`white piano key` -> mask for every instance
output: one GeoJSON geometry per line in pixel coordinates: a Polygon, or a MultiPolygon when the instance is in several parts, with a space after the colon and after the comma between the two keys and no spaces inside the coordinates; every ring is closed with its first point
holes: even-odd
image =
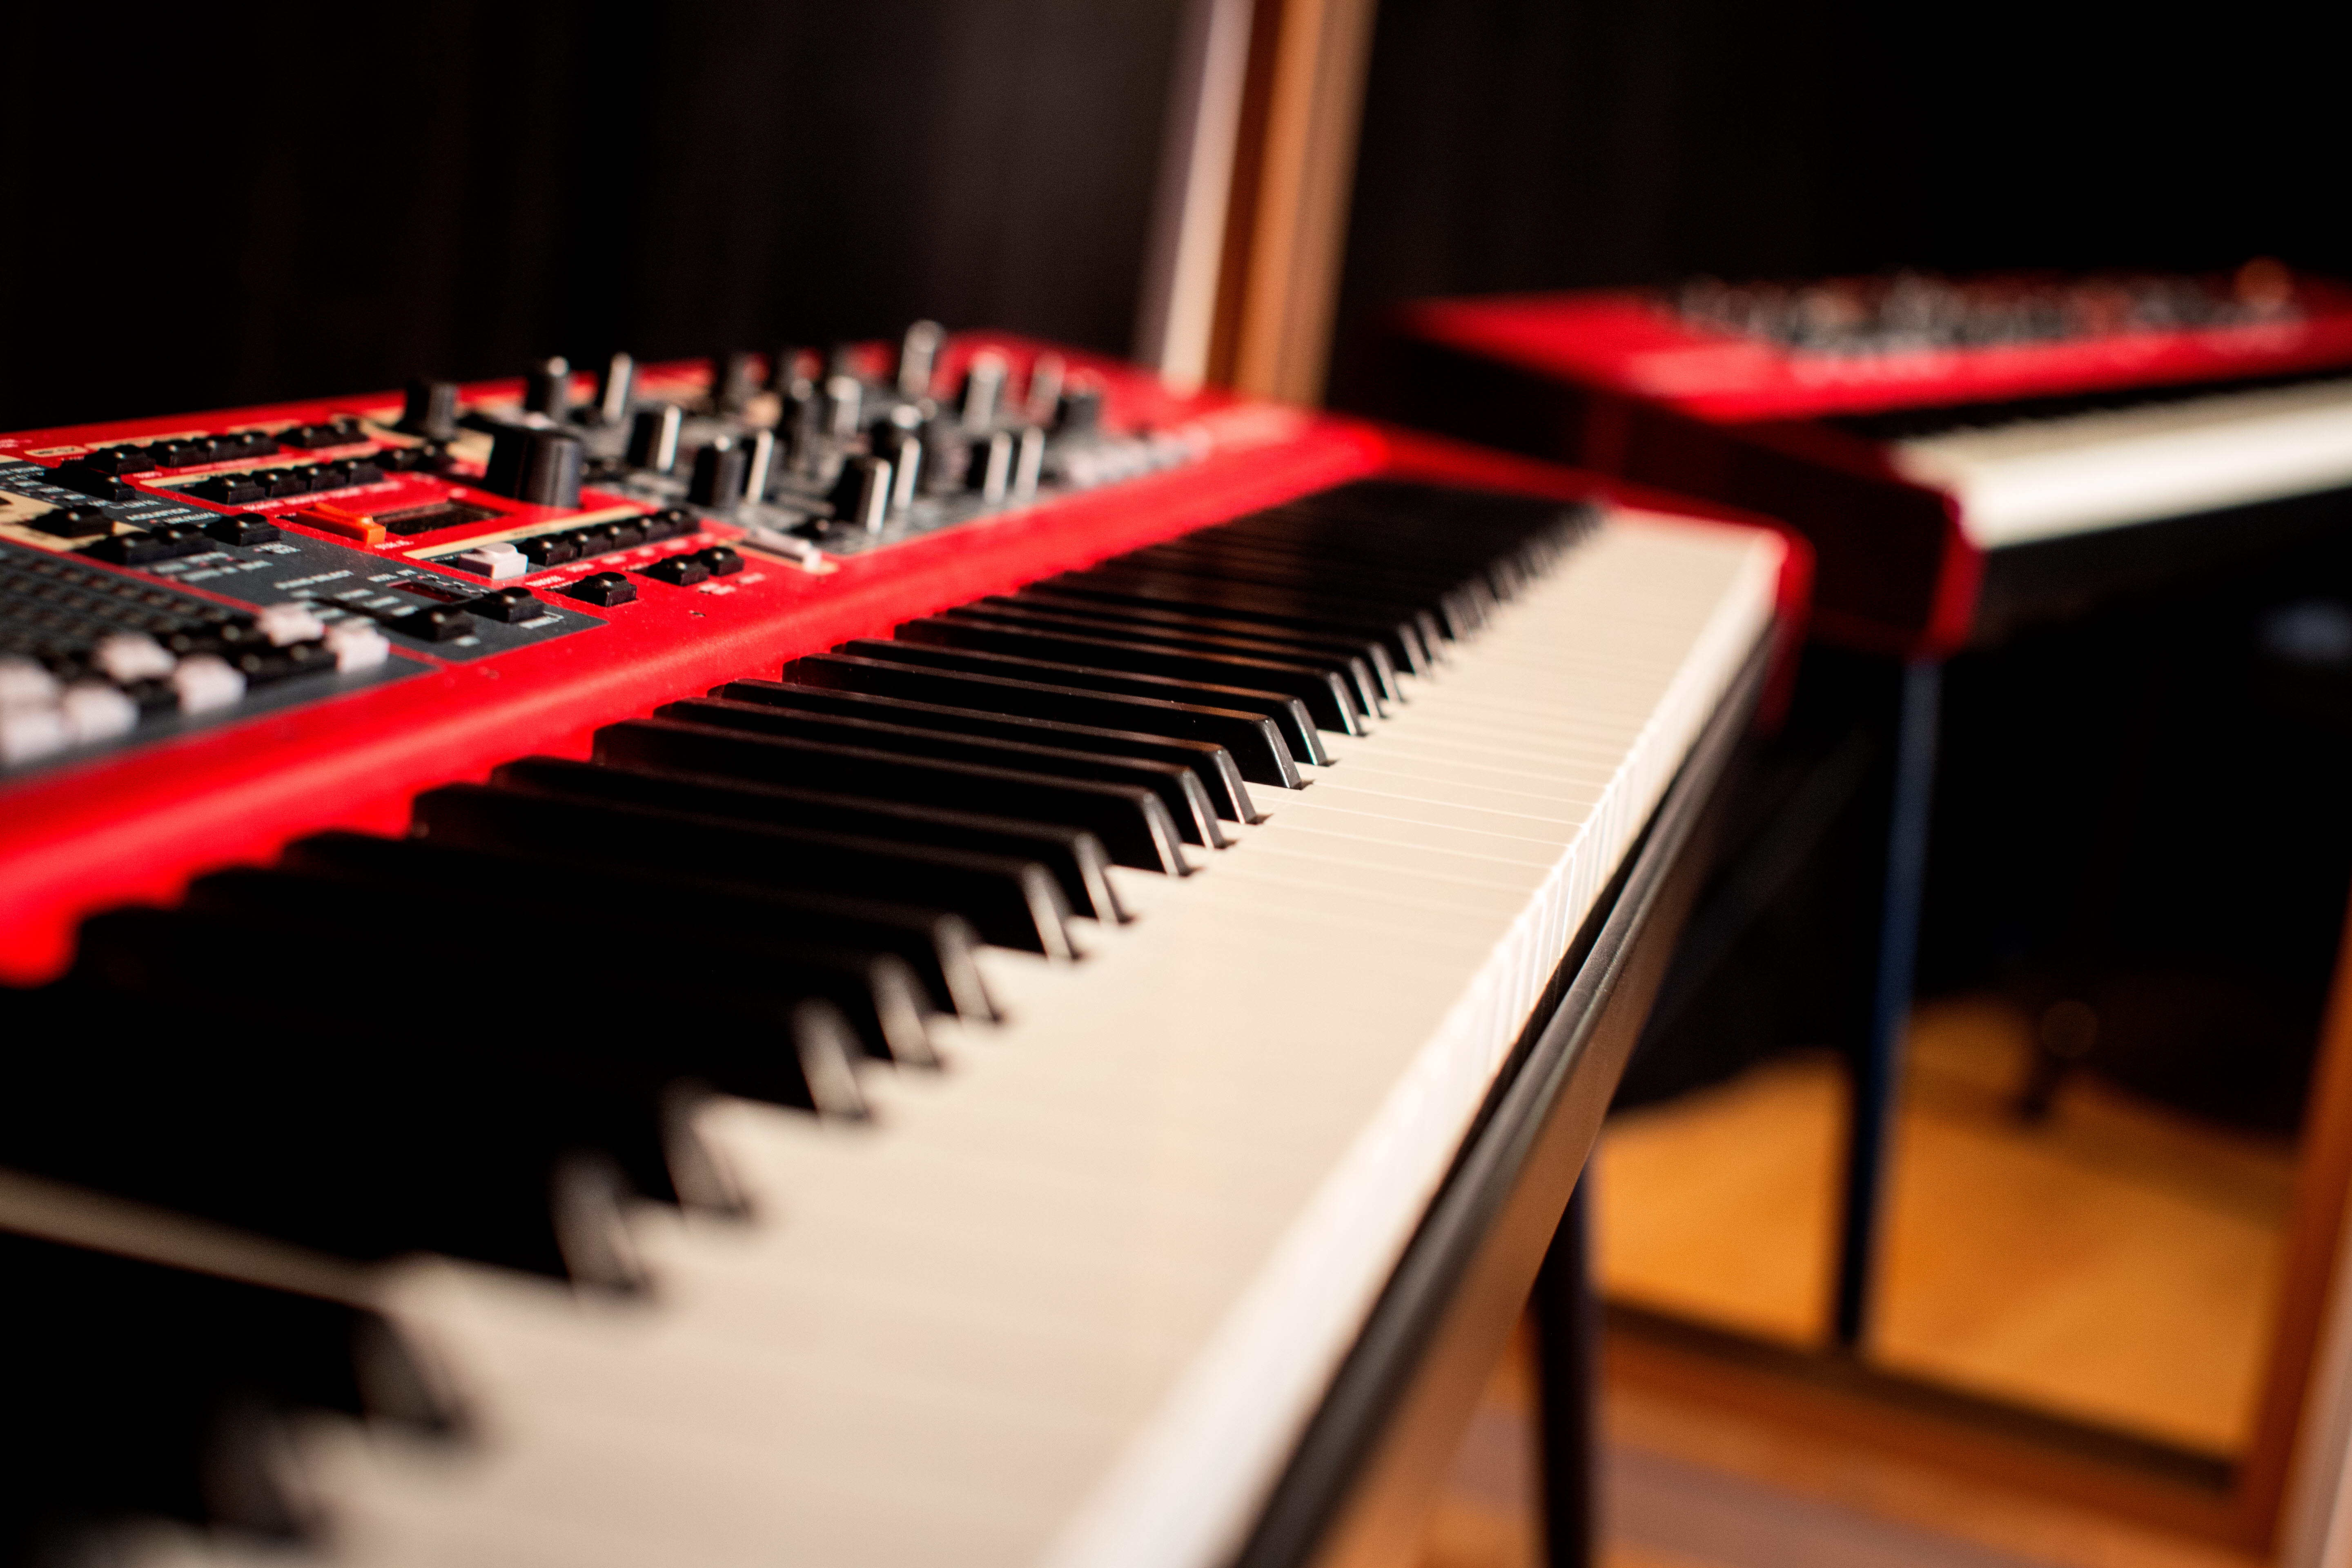
{"type": "Polygon", "coordinates": [[[755,1220],[734,1226],[648,1213],[637,1229],[664,1289],[639,1308],[582,1308],[554,1292],[439,1264],[404,1274],[388,1306],[473,1373],[487,1428],[478,1453],[433,1457],[349,1435],[315,1445],[315,1470],[341,1521],[337,1560],[354,1564],[733,1563],[1205,1565],[1226,1553],[1399,1253],[1536,997],[1769,617],[1780,546],[1768,536],[1715,527],[1608,523],[1358,737],[1326,737],[1336,760],[1299,791],[1254,790],[1267,816],[1183,880],[1116,870],[1135,924],[1085,928],[1076,965],[988,950],[980,958],[1008,1023],[939,1026],[950,1071],[870,1075],[874,1123],[851,1128],[724,1100],[701,1122],[753,1200],[755,1220]]]}

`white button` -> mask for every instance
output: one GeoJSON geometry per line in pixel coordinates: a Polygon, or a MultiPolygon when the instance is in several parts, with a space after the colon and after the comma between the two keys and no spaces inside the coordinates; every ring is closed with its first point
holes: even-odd
{"type": "Polygon", "coordinates": [[[100,640],[95,650],[94,662],[109,678],[120,685],[172,675],[175,663],[174,657],[144,635],[122,633],[111,635],[100,640]]]}
{"type": "Polygon", "coordinates": [[[54,677],[43,667],[31,659],[12,656],[0,658],[0,711],[27,706],[47,707],[57,700],[58,686],[54,677]]]}
{"type": "Polygon", "coordinates": [[[197,713],[234,705],[244,697],[247,683],[244,675],[215,656],[200,654],[180,660],[172,677],[184,712],[197,713]]]}
{"type": "Polygon", "coordinates": [[[138,718],[138,706],[118,689],[93,680],[76,683],[65,692],[60,706],[66,730],[75,744],[119,737],[135,729],[138,718]]]}
{"type": "Polygon", "coordinates": [[[62,714],[54,707],[21,707],[0,710],[0,765],[20,763],[62,750],[68,742],[62,714]]]}
{"type": "Polygon", "coordinates": [[[492,581],[501,581],[523,575],[530,569],[529,560],[519,548],[509,543],[492,543],[464,552],[453,557],[452,564],[486,576],[492,581]]]}
{"type": "Polygon", "coordinates": [[[324,632],[324,626],[311,607],[304,604],[290,602],[263,605],[257,613],[255,624],[274,647],[282,647],[318,639],[324,632]]]}
{"type": "Polygon", "coordinates": [[[352,618],[326,626],[323,633],[324,645],[336,655],[338,671],[346,673],[376,668],[385,662],[390,650],[388,639],[370,622],[352,618]]]}

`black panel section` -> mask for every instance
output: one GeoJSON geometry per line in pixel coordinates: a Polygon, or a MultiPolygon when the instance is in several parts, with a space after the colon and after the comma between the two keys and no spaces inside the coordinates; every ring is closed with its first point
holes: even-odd
{"type": "Polygon", "coordinates": [[[2077,618],[2101,603],[2134,600],[2156,592],[2189,585],[2212,574],[2244,565],[2352,525],[2352,489],[2336,490],[2004,547],[1987,553],[1970,640],[1978,646],[2000,645],[2036,626],[2077,618]]]}

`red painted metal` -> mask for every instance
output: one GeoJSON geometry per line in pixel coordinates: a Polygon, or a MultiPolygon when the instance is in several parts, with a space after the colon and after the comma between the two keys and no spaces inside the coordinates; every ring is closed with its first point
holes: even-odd
{"type": "Polygon", "coordinates": [[[1409,307],[1400,316],[1403,332],[1531,371],[1622,394],[1708,420],[1726,422],[1806,418],[1939,405],[2053,396],[2109,388],[2248,378],[2352,363],[2352,292],[2317,279],[2299,285],[2300,315],[2281,321],[2195,330],[2138,331],[2040,342],[1861,356],[1807,353],[1762,340],[1691,326],[1651,297],[1623,290],[1428,301],[1409,307]]]}
{"type": "MultiPolygon", "coordinates": [[[[598,612],[604,626],[471,662],[443,662],[430,674],[32,776],[0,795],[0,979],[23,984],[54,975],[69,958],[74,923],[92,910],[125,900],[167,900],[202,869],[265,858],[291,837],[337,826],[400,832],[415,793],[442,783],[483,777],[498,763],[533,752],[584,756],[593,729],[736,678],[773,673],[786,658],[1335,484],[1385,470],[1572,496],[1613,489],[1589,475],[1215,394],[1179,395],[1134,370],[1072,352],[1071,367],[1103,378],[1110,423],[1120,427],[1195,426],[1214,442],[1204,460],[835,563],[822,575],[747,549],[747,572],[691,589],[643,580],[637,602],[598,612]]],[[[397,400],[375,396],[29,432],[0,438],[3,456],[133,438],[352,413],[388,417],[397,400]]],[[[490,496],[512,515],[415,538],[389,540],[373,553],[388,558],[510,526],[532,515],[490,496]]],[[[990,336],[956,342],[940,370],[944,385],[975,347],[992,346],[1025,362],[1038,345],[990,336]]],[[[708,381],[701,366],[652,368],[646,384],[691,393],[708,381]]],[[[371,491],[400,501],[467,491],[437,481],[371,491]]],[[[613,562],[536,573],[522,581],[543,587],[613,562]]],[[[469,401],[514,395],[513,383],[468,388],[469,401]]],[[[1626,500],[1675,507],[1619,485],[1626,500]]],[[[648,557],[687,545],[666,542],[637,552],[648,557]]],[[[299,500],[269,509],[279,522],[299,500]]],[[[1790,590],[1801,599],[1801,564],[1790,590]]]]}
{"type": "Polygon", "coordinates": [[[2293,283],[2294,317],[2259,323],[2181,331],[2128,331],[2043,342],[1869,355],[1816,353],[1685,322],[1658,298],[1623,290],[1423,301],[1396,313],[1392,333],[1402,351],[1385,411],[1413,423],[1770,512],[1801,530],[1812,545],[1818,571],[1811,626],[1819,638],[1895,658],[1942,657],[1967,644],[1974,624],[1985,558],[1965,534],[1952,497],[1898,474],[1881,444],[1833,423],[1845,416],[2352,368],[2352,289],[2309,278],[2293,283]]]}

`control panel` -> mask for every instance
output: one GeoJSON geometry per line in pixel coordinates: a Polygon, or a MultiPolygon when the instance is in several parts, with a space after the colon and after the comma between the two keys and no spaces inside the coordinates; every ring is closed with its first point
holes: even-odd
{"type": "Polygon", "coordinates": [[[0,780],[44,772],[119,751],[605,629],[651,591],[727,596],[783,576],[822,580],[843,562],[1024,510],[1055,498],[1198,462],[1216,449],[1264,438],[1270,411],[1178,396],[1146,379],[1005,337],[951,339],[933,322],[917,322],[898,345],[850,344],[645,366],[618,353],[591,374],[551,357],[514,380],[473,385],[419,379],[402,394],[0,436],[0,780]]]}

